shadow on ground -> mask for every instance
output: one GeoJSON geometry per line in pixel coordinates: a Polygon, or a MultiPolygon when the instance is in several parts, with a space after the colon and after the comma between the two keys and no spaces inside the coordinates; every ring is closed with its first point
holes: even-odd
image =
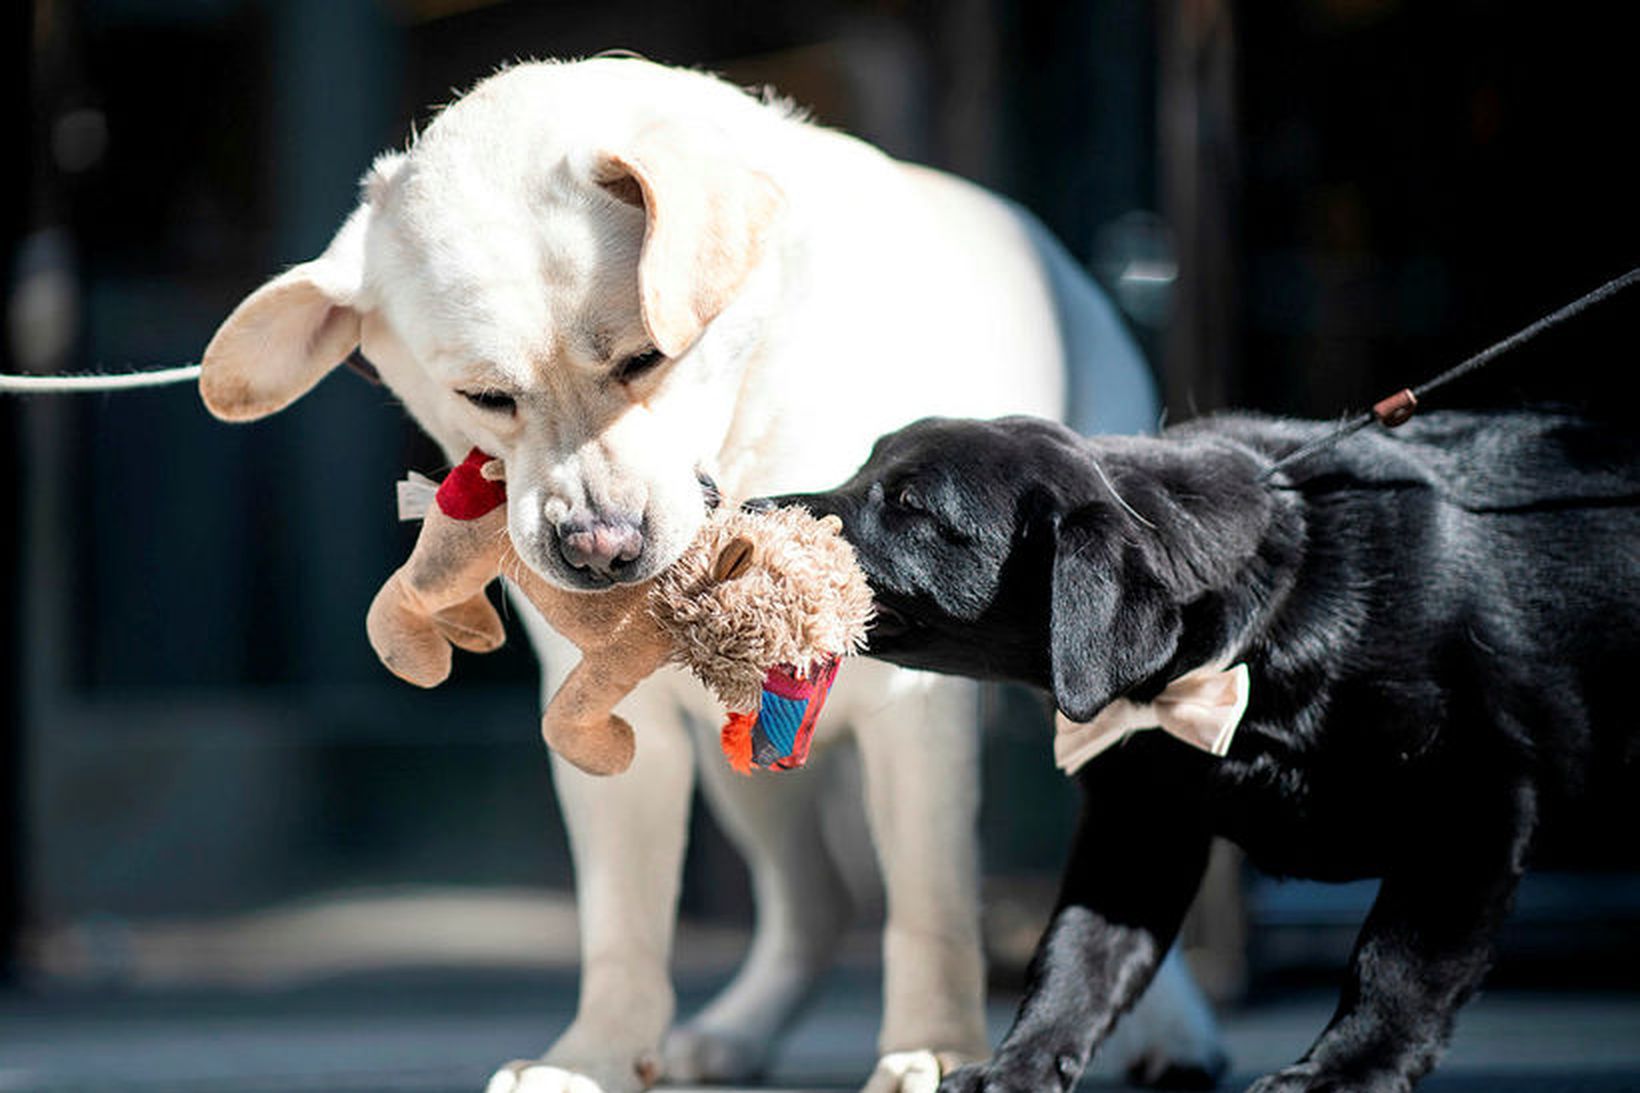
{"type": "MultiPolygon", "coordinates": [[[[115,987],[38,990],[0,995],[0,1092],[55,1093],[84,1090],[142,1093],[269,1093],[306,1090],[478,1093],[493,1063],[539,1052],[573,1012],[574,979],[565,975],[439,974],[371,975],[261,992],[130,992],[115,987]]],[[[1640,992],[1501,992],[1485,994],[1466,1010],[1446,1064],[1420,1088],[1439,1093],[1611,1093],[1640,1090],[1640,992]]],[[[875,975],[850,969],[835,974],[782,1053],[766,1088],[826,1090],[854,1089],[871,1065],[878,1013],[875,975]]],[[[1329,1014],[1333,998],[1326,992],[1306,992],[1226,1015],[1225,1025],[1236,1073],[1223,1087],[1232,1090],[1299,1055],[1329,1014]]],[[[679,1009],[685,1013],[702,1002],[715,982],[705,978],[684,984],[679,1009]]],[[[990,1009],[994,1033],[1000,1033],[1011,1015],[1011,999],[999,998],[990,1009]]],[[[1121,1088],[1096,1067],[1084,1090],[1121,1088]]]]}

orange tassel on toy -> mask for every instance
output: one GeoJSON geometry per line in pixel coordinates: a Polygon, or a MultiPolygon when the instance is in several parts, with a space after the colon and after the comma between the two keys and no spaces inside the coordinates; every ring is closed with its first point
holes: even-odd
{"type": "Polygon", "coordinates": [[[733,769],[742,774],[749,774],[752,767],[752,744],[753,730],[757,720],[757,713],[731,712],[721,730],[721,747],[724,755],[733,769]]]}

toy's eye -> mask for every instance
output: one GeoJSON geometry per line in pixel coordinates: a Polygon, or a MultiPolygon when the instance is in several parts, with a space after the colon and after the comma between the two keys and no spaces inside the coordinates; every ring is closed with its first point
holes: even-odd
{"type": "Polygon", "coordinates": [[[735,579],[745,573],[755,561],[755,547],[751,541],[743,537],[737,536],[722,549],[714,565],[712,573],[713,579],[719,582],[735,579]]]}
{"type": "Polygon", "coordinates": [[[516,402],[513,396],[495,389],[484,389],[477,391],[459,391],[460,395],[474,406],[486,411],[499,414],[513,414],[516,409],[516,402]]]}
{"type": "Polygon", "coordinates": [[[613,375],[618,382],[628,383],[652,371],[665,362],[666,358],[658,349],[651,348],[627,358],[615,367],[613,375]]]}

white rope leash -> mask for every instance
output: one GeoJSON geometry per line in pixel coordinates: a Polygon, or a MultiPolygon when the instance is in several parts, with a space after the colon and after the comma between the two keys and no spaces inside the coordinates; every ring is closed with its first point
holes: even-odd
{"type": "Polygon", "coordinates": [[[86,374],[64,375],[28,375],[0,374],[0,393],[76,393],[121,390],[161,386],[196,381],[200,374],[200,365],[193,364],[169,368],[138,372],[104,375],[86,374]]]}

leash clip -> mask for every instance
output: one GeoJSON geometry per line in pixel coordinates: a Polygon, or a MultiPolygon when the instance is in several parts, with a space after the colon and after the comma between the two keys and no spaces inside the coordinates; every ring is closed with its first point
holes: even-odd
{"type": "Polygon", "coordinates": [[[1386,428],[1394,428],[1403,424],[1414,415],[1418,401],[1411,388],[1402,390],[1375,403],[1372,409],[1373,417],[1386,428]]]}

